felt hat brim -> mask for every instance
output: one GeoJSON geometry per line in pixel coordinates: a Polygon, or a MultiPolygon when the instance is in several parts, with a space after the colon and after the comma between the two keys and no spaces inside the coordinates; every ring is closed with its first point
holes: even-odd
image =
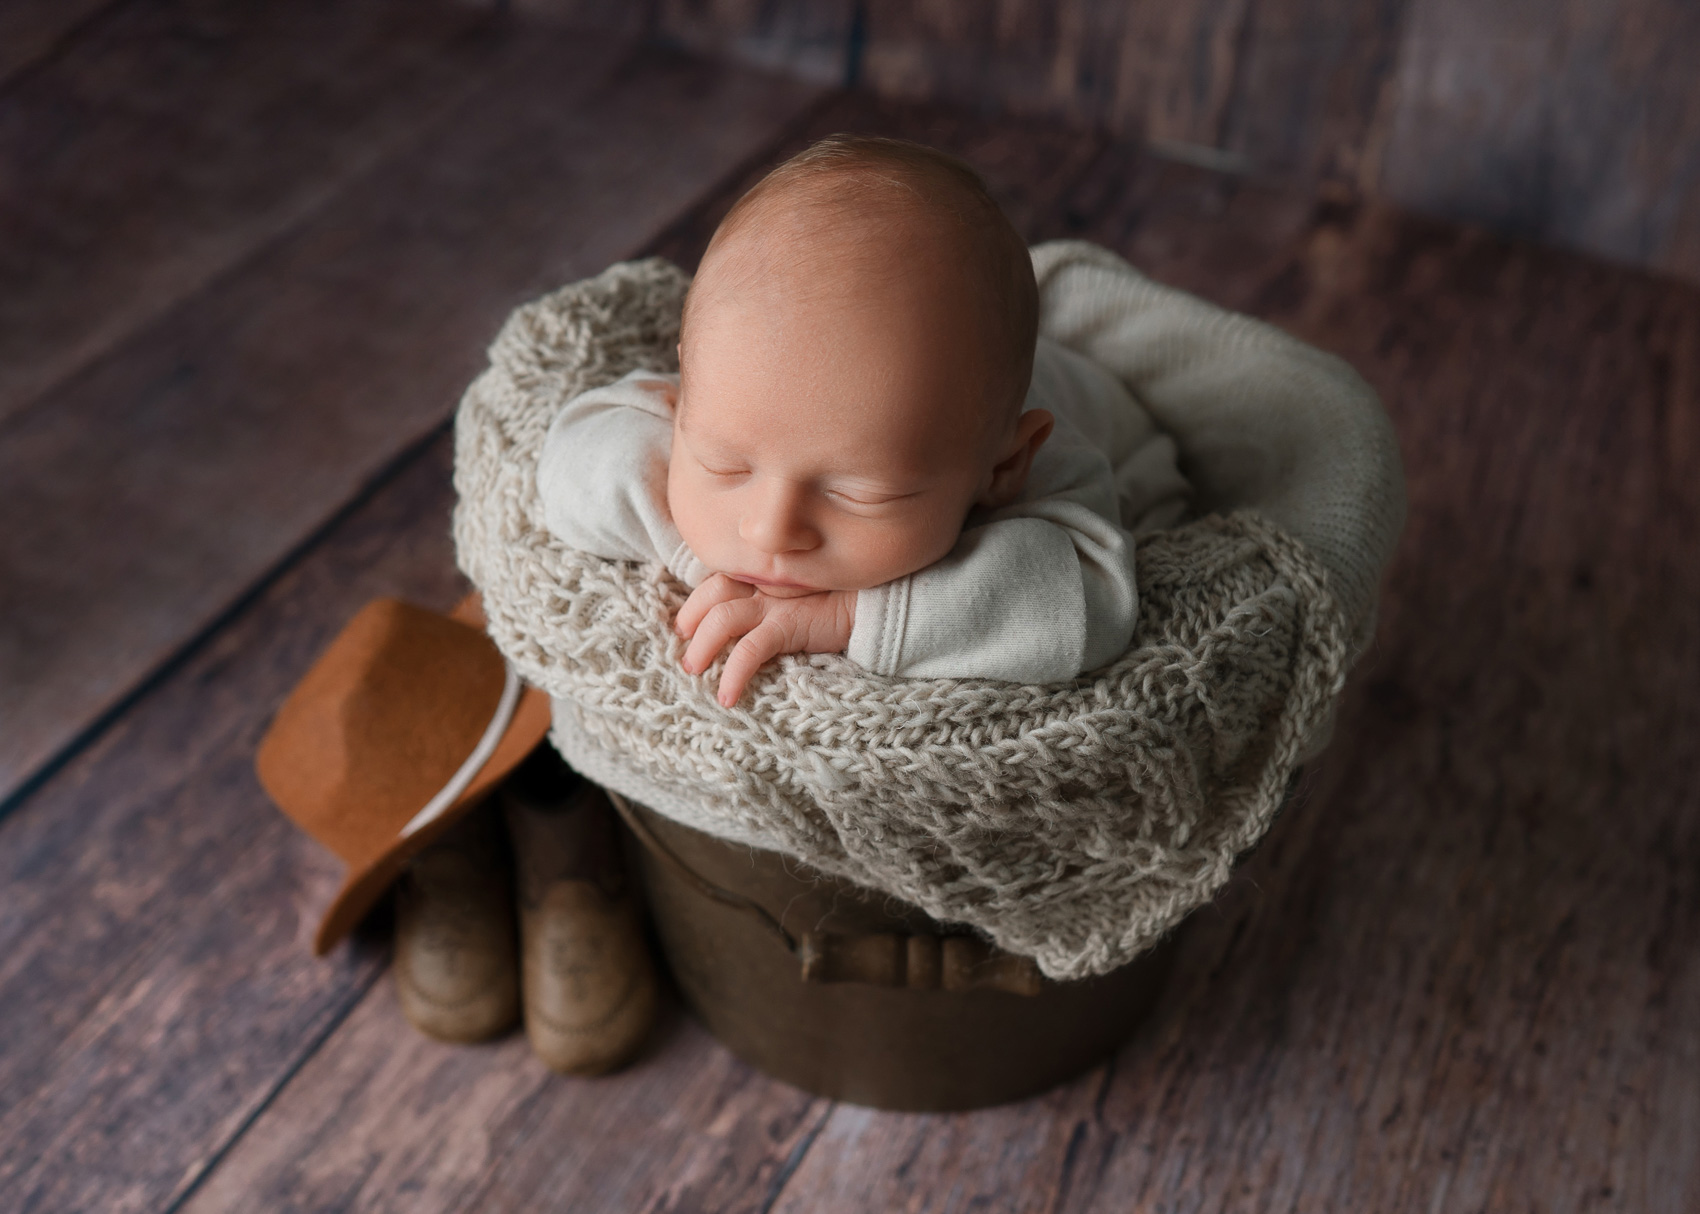
{"type": "Polygon", "coordinates": [[[316,928],[313,951],[322,956],[347,935],[417,854],[441,838],[537,747],[551,726],[551,706],[547,694],[519,683],[486,631],[481,601],[473,594],[446,615],[390,599],[373,600],[356,613],[314,662],[279,708],[255,754],[258,779],[283,814],[347,865],[345,879],[316,928]],[[438,797],[454,797],[439,809],[438,797]]]}
{"type": "Polygon", "coordinates": [[[358,871],[352,869],[326,911],[315,935],[314,954],[323,956],[348,935],[380,899],[413,858],[438,839],[490,793],[499,782],[525,759],[546,735],[551,722],[551,704],[547,694],[528,686],[523,690],[512,719],[497,748],[466,789],[443,813],[413,834],[401,839],[358,871]]]}

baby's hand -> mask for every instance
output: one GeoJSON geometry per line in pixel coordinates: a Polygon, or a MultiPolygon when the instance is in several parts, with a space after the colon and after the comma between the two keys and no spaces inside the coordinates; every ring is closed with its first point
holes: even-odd
{"type": "Polygon", "coordinates": [[[715,573],[698,586],[680,609],[674,625],[677,633],[691,640],[681,661],[685,670],[694,674],[706,669],[728,643],[737,640],[720,678],[717,699],[726,708],[736,703],[750,678],[767,660],[784,653],[842,653],[848,645],[854,619],[856,591],[823,591],[791,597],[771,596],[755,586],[715,573]]]}

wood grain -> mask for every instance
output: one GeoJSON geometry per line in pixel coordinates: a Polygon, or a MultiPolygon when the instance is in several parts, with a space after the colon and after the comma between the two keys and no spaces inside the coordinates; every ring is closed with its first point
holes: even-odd
{"type": "MultiPolygon", "coordinates": [[[[1092,1125],[1112,1074],[1107,1064],[1043,1097],[968,1114],[894,1114],[846,1105],[835,1106],[774,1207],[775,1214],[810,1214],[815,1211],[901,1210],[995,1210],[1002,1214],[1049,1214],[1068,1198],[1071,1173],[1078,1167],[1084,1127],[1092,1125]]],[[[1146,1208],[1129,1204],[1120,1209],[1146,1208]]]]}
{"type": "Polygon", "coordinates": [[[1694,279],[1700,278],[1700,74],[1692,66],[1700,40],[1700,11],[1680,0],[1571,0],[1558,6],[1527,0],[1223,0],[1207,3],[1105,5],[1066,0],[1025,0],[992,6],[948,0],[868,0],[861,79],[891,96],[956,101],[989,113],[1048,114],[1147,141],[1165,152],[1214,167],[1276,176],[1346,181],[1406,206],[1592,252],[1694,279]]]}
{"type": "Polygon", "coordinates": [[[386,593],[444,610],[463,592],[448,540],[448,444],[446,437],[331,532],[322,544],[0,824],[0,882],[6,891],[0,936],[0,1201],[9,1211],[161,1210],[186,1191],[383,972],[388,942],[371,934],[322,962],[310,952],[316,917],[341,881],[341,867],[270,806],[251,772],[253,750],[276,704],[350,615],[369,598],[386,593]]]}
{"type": "MultiPolygon", "coordinates": [[[[381,924],[330,962],[313,962],[305,941],[338,867],[267,807],[248,766],[269,709],[356,605],[379,592],[444,606],[460,591],[447,551],[448,445],[440,438],[381,485],[0,824],[0,1195],[15,1209],[399,1208],[1215,1210],[1616,1210],[1670,1214],[1700,1208],[1700,780],[1699,619],[1700,291],[1356,200],[1209,172],[1061,128],[849,96],[828,101],[666,61],[639,60],[603,77],[576,163],[607,166],[593,185],[540,155],[538,134],[577,122],[536,79],[513,73],[496,92],[511,108],[468,111],[415,156],[393,160],[243,272],[202,290],[154,332],[52,399],[82,403],[76,426],[152,455],[68,465],[116,472],[30,501],[39,518],[149,476],[177,477],[230,518],[179,532],[206,568],[231,564],[230,598],[274,566],[217,537],[226,528],[289,548],[343,502],[380,458],[315,481],[304,440],[273,419],[298,409],[336,439],[429,432],[478,358],[469,334],[517,298],[610,251],[615,235],[557,235],[551,201],[634,196],[637,171],[595,139],[647,153],[741,106],[770,112],[691,163],[722,187],[650,245],[691,264],[721,212],[763,165],[832,128],[906,134],[967,155],[1032,238],[1078,235],[1109,244],[1161,279],[1268,318],[1356,364],[1388,400],[1407,461],[1412,517],[1389,581],[1376,644],[1353,684],[1333,744],[1265,845],[1186,932],[1164,1001],[1114,1062],[1040,1099],[967,1116],[887,1115],[814,1101],[749,1073],[687,1022],[674,1021],[636,1071],[592,1084],[551,1079],[515,1039],[487,1049],[446,1049],[410,1034],[382,976],[381,924]],[[264,447],[292,479],[274,531],[249,530],[227,487],[265,472],[264,447]],[[254,439],[186,439],[218,404],[273,426],[254,439]],[[455,291],[494,262],[496,274],[475,306],[455,291]],[[492,182],[524,185],[514,199],[487,205],[492,182]],[[199,467],[247,450],[232,470],[199,467]]],[[[64,440],[7,453],[0,494],[64,440]]],[[[81,591],[107,595],[97,561],[81,591]]],[[[649,237],[606,220],[634,250],[649,237]]]]}
{"type": "Polygon", "coordinates": [[[356,185],[312,222],[133,339],[8,427],[0,447],[0,515],[30,522],[0,534],[1,683],[8,688],[0,737],[0,794],[14,787],[236,599],[396,454],[446,418],[504,315],[518,302],[632,254],[729,170],[772,140],[817,94],[794,82],[652,52],[629,58],[617,42],[539,34],[523,57],[430,137],[356,185]]]}
{"type": "Polygon", "coordinates": [[[1570,0],[1558,5],[1509,0],[1484,5],[1458,0],[1412,0],[1375,188],[1391,199],[1419,209],[1700,279],[1700,70],[1700,9],[1682,0],[1570,0]]]}
{"type": "Polygon", "coordinates": [[[13,77],[55,54],[75,39],[81,28],[103,9],[112,7],[116,0],[11,0],[0,6],[0,88],[13,77]]]}
{"type": "Polygon", "coordinates": [[[1361,181],[1367,156],[1373,155],[1377,121],[1391,78],[1411,0],[1256,0],[1250,9],[1237,60],[1233,101],[1227,112],[1221,147],[1235,154],[1261,174],[1287,178],[1361,181]]]}
{"type": "Polygon", "coordinates": [[[1687,1210],[1700,1200],[1700,1170],[1684,1146],[1700,1128],[1693,1069],[1700,1010],[1700,808],[1694,800],[1696,703],[1683,675],[1700,656],[1690,535],[1700,516],[1692,469],[1700,456],[1700,296],[1693,290],[1372,208],[1323,207],[1259,310],[1354,361],[1384,391],[1400,429],[1410,476],[1412,520],[1387,589],[1379,639],[1307,799],[1248,874],[1262,891],[1178,1001],[1174,1046],[1124,1064],[1104,1108],[1103,1158],[1072,1208],[1109,1209],[1179,1187],[1208,1207],[1687,1210]],[[1154,1147],[1147,1161],[1112,1142],[1154,1147]]]}
{"type": "Polygon", "coordinates": [[[899,97],[950,100],[989,110],[1050,114],[1170,141],[1213,146],[1219,144],[1233,96],[1238,53],[1252,0],[1227,0],[1218,4],[1060,4],[1033,0],[998,6],[962,4],[947,0],[910,4],[892,0],[869,0],[863,77],[872,88],[899,97]]]}
{"type": "MultiPolygon", "coordinates": [[[[983,114],[1045,116],[1169,145],[1177,152],[1264,172],[1331,175],[1356,173],[1391,68],[1406,0],[1223,0],[1219,2],[1106,4],[1079,0],[1017,0],[992,6],[951,0],[815,0],[777,5],[734,0],[661,0],[642,29],[651,38],[741,62],[784,70],[821,83],[847,81],[897,99],[946,101],[983,114]]],[[[529,0],[529,9],[592,25],[614,22],[595,0],[529,0]]]]}
{"type": "Polygon", "coordinates": [[[1224,0],[1214,3],[1112,5],[1051,0],[1025,0],[992,6],[945,1],[867,0],[860,60],[860,80],[888,96],[952,101],[988,113],[1048,115],[1267,173],[1332,175],[1357,165],[1391,66],[1405,0],[1383,0],[1367,5],[1344,0],[1224,0]]]}
{"type": "Polygon", "coordinates": [[[252,776],[252,753],[273,708],[357,606],[382,593],[444,610],[464,592],[448,543],[450,442],[444,435],[384,484],[159,687],[0,825],[0,874],[8,893],[0,940],[0,1189],[10,1210],[439,1209],[636,1208],[760,1209],[817,1130],[828,1105],[754,1074],[673,1012],[650,1054],[618,1078],[569,1082],[546,1071],[518,1037],[479,1049],[430,1043],[406,1025],[384,973],[387,922],[380,917],[355,944],[319,961],[310,952],[317,917],[340,881],[340,866],[271,807],[252,776]]]}
{"type": "Polygon", "coordinates": [[[653,38],[823,81],[842,77],[897,98],[953,102],[984,114],[1049,116],[1145,141],[1172,157],[1227,171],[1351,183],[1367,195],[1700,280],[1700,73],[1693,69],[1700,17],[1686,0],[1307,0],[1188,0],[1184,3],[1012,0],[992,5],[953,0],[823,0],[777,5],[730,0],[664,0],[641,22],[604,12],[599,0],[527,0],[526,8],[642,31],[653,38]]]}
{"type": "Polygon", "coordinates": [[[852,66],[856,0],[789,0],[784,4],[752,3],[748,0],[658,0],[652,15],[651,35],[693,51],[768,69],[787,71],[811,82],[831,86],[843,85],[852,66]]]}
{"type": "Polygon", "coordinates": [[[1094,161],[1053,211],[1035,224],[1037,239],[1088,238],[1116,250],[1148,274],[1236,310],[1256,312],[1269,288],[1290,262],[1294,246],[1312,226],[1318,201],[1311,192],[1218,172],[1154,156],[1133,143],[1112,145],[1094,161]]]}
{"type": "Polygon", "coordinates": [[[344,184],[437,120],[500,70],[520,39],[504,33],[475,7],[442,2],[260,3],[170,0],[159,4],[121,4],[78,29],[74,46],[0,93],[0,422],[324,205],[344,184]]]}
{"type": "Polygon", "coordinates": [[[674,1012],[650,1052],[618,1075],[592,1080],[555,1075],[532,1056],[522,1036],[478,1048],[444,1046],[421,1037],[403,1019],[390,982],[383,982],[370,992],[182,1209],[191,1214],[246,1208],[534,1211],[541,1209],[608,1211],[664,1209],[706,1211],[761,1209],[794,1152],[805,1150],[830,1105],[756,1074],[718,1046],[698,1024],[674,1012]]]}

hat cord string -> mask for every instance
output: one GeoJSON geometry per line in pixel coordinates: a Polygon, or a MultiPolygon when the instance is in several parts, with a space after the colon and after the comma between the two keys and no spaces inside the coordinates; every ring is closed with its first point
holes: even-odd
{"type": "Polygon", "coordinates": [[[505,733],[512,718],[520,696],[521,682],[512,664],[504,660],[505,682],[497,707],[479,742],[447,783],[401,829],[400,838],[407,838],[433,821],[458,799],[493,754],[505,733]]]}

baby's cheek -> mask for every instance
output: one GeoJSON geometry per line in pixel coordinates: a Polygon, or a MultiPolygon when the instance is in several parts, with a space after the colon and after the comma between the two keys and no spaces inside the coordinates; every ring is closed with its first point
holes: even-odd
{"type": "Polygon", "coordinates": [[[666,485],[666,504],[674,523],[687,543],[691,543],[691,533],[695,528],[700,511],[697,498],[690,487],[688,476],[682,471],[678,458],[670,460],[666,485]]]}
{"type": "Polygon", "coordinates": [[[934,510],[904,518],[870,522],[855,541],[863,576],[859,580],[870,586],[884,583],[917,571],[945,556],[955,544],[959,529],[934,510]]]}
{"type": "Polygon", "coordinates": [[[675,462],[670,469],[668,481],[668,506],[674,522],[686,544],[697,557],[712,566],[716,565],[715,554],[725,547],[724,530],[725,496],[707,493],[690,471],[675,462]]]}

